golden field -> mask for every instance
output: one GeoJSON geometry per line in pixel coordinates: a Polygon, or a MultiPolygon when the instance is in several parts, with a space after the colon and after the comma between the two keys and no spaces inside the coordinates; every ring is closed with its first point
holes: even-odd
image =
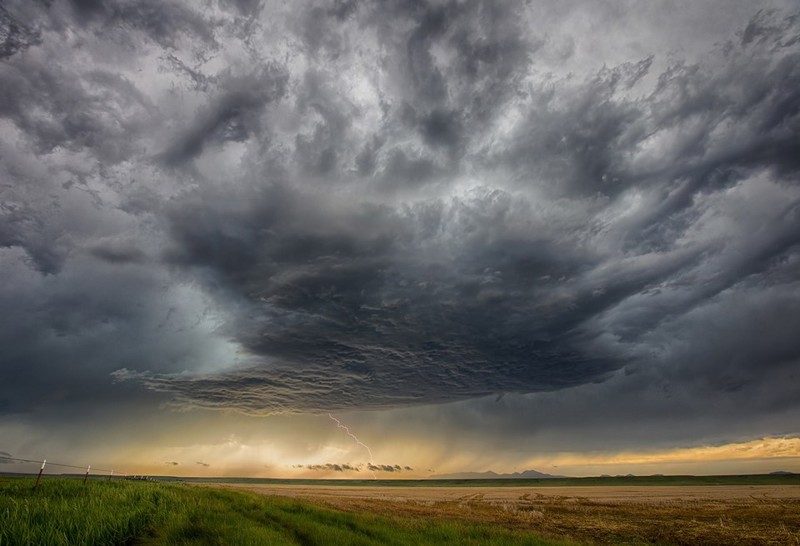
{"type": "Polygon", "coordinates": [[[407,517],[423,520],[444,519],[490,523],[513,529],[526,529],[546,537],[570,539],[589,544],[619,544],[800,545],[800,485],[613,486],[559,487],[479,487],[375,486],[260,484],[214,484],[218,487],[241,489],[265,495],[300,498],[320,503],[343,511],[407,517]]]}

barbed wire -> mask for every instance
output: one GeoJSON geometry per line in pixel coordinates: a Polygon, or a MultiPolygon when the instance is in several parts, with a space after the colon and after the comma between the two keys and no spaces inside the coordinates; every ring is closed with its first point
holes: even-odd
{"type": "Polygon", "coordinates": [[[15,457],[7,456],[0,456],[0,459],[10,461],[25,463],[45,464],[49,466],[87,470],[91,468],[92,471],[99,472],[113,473],[114,475],[127,476],[129,475],[124,472],[120,472],[113,469],[108,469],[89,467],[89,465],[81,466],[62,463],[51,462],[51,461],[44,459],[39,459],[39,460],[15,457]]]}

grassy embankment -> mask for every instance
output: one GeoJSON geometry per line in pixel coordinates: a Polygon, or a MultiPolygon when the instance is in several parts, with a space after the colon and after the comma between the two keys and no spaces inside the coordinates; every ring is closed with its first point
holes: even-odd
{"type": "Polygon", "coordinates": [[[566,545],[572,543],[541,539],[528,532],[509,530],[501,526],[427,518],[407,518],[343,512],[304,501],[175,484],[128,482],[117,480],[90,480],[85,485],[78,479],[52,478],[43,480],[38,490],[33,490],[33,480],[25,478],[0,478],[0,546],[46,545],[50,546],[127,545],[151,546],[158,545],[363,545],[376,544],[399,545],[453,544],[466,545],[490,544],[509,545],[566,545]]]}

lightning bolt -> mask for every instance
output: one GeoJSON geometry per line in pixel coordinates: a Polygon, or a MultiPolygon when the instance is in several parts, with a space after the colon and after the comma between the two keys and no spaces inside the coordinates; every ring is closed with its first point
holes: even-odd
{"type": "MultiPolygon", "coordinates": [[[[335,422],[338,428],[342,429],[359,445],[365,448],[369,455],[369,462],[371,466],[374,466],[374,462],[372,453],[370,448],[365,444],[354,434],[350,430],[346,425],[342,424],[340,420],[334,417],[328,412],[328,417],[335,422]]],[[[378,479],[374,471],[370,470],[374,479],[378,479]]]]}

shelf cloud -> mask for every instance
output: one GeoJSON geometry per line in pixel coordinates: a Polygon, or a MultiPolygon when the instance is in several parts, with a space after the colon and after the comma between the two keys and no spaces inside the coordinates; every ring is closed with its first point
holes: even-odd
{"type": "MultiPolygon", "coordinates": [[[[561,392],[568,403],[552,421],[568,423],[588,402],[573,393],[607,391],[609,403],[596,413],[621,422],[643,414],[700,413],[749,401],[753,416],[797,415],[800,311],[800,25],[789,1],[756,9],[746,2],[709,2],[675,11],[661,1],[636,10],[627,2],[314,2],[293,4],[223,0],[202,11],[190,2],[11,1],[0,7],[0,274],[0,347],[0,415],[53,419],[60,407],[88,416],[97,405],[165,403],[180,410],[225,410],[254,415],[384,410],[460,402],[479,409],[506,394],[537,394],[542,405],[561,392]]],[[[533,417],[517,411],[500,429],[519,430],[533,417]]],[[[480,412],[486,420],[505,406],[496,404],[480,412]]],[[[398,465],[378,465],[374,470],[400,472],[398,465]]],[[[468,412],[448,417],[455,427],[468,412]]]]}

